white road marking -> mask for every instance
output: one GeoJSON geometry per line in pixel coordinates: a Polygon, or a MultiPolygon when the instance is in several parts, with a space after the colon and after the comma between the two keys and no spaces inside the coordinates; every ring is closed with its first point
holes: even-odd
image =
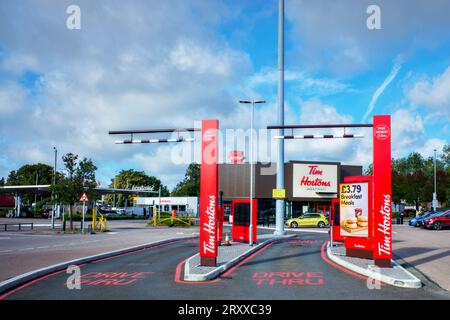
{"type": "Polygon", "coordinates": [[[57,245],[53,245],[53,247],[61,247],[65,245],[63,244],[59,244],[57,245]]]}
{"type": "Polygon", "coordinates": [[[37,247],[37,249],[45,249],[50,247],[48,246],[39,246],[41,247],[37,247]]]}
{"type": "Polygon", "coordinates": [[[12,252],[12,250],[2,250],[4,251],[0,251],[0,253],[5,253],[12,252]]]}
{"type": "MultiPolygon", "coordinates": [[[[286,228],[283,230],[287,231],[302,232],[320,233],[327,234],[328,234],[328,229],[324,230],[319,230],[303,228],[286,228]]],[[[271,227],[258,227],[258,229],[269,230],[275,230],[275,228],[271,227]]]]}
{"type": "Polygon", "coordinates": [[[0,240],[8,240],[12,238],[9,237],[0,237],[0,240]]]}
{"type": "Polygon", "coordinates": [[[183,235],[185,233],[183,232],[177,232],[176,235],[183,235]]]}
{"type": "Polygon", "coordinates": [[[21,249],[17,250],[19,251],[25,251],[34,250],[34,248],[23,248],[21,249]]]}

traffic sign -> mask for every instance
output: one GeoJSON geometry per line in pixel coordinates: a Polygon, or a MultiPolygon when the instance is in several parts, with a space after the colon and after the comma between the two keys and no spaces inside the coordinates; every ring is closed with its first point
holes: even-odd
{"type": "Polygon", "coordinates": [[[86,193],[84,191],[79,201],[82,202],[89,202],[89,199],[86,193]]]}

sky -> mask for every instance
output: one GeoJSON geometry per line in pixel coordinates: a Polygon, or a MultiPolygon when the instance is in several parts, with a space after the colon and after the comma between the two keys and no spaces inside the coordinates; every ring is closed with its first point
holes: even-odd
{"type": "MultiPolygon", "coordinates": [[[[221,161],[226,162],[229,150],[238,149],[248,155],[248,130],[250,126],[250,108],[237,102],[243,99],[264,99],[267,103],[256,106],[255,121],[258,160],[265,162],[276,160],[276,144],[265,128],[277,124],[277,82],[278,0],[272,0],[98,0],[94,1],[80,0],[5,0],[0,3],[0,178],[25,164],[42,162],[53,166],[53,146],[58,149],[58,170],[63,168],[60,155],[70,152],[92,159],[98,167],[97,179],[104,187],[121,169],[135,169],[159,177],[171,190],[183,177],[188,163],[199,160],[198,142],[178,144],[157,144],[115,145],[116,137],[108,135],[109,130],[198,127],[200,119],[219,119],[221,131],[221,161]],[[69,29],[66,24],[72,13],[66,10],[71,4],[80,7],[80,29],[69,29]]],[[[417,151],[427,158],[450,141],[450,120],[450,2],[446,0],[379,0],[365,1],[285,0],[285,124],[370,123],[374,114],[392,115],[392,157],[402,157],[417,151]],[[380,9],[381,29],[368,29],[369,5],[377,5],[380,9]]],[[[353,132],[363,134],[365,138],[327,141],[290,140],[285,143],[286,160],[331,161],[367,166],[372,162],[371,132],[361,128],[353,132]]],[[[324,134],[324,130],[295,133],[324,134]]]]}

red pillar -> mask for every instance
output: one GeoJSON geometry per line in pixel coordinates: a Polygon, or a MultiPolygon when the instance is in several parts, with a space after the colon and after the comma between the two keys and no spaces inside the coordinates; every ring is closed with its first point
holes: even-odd
{"type": "Polygon", "coordinates": [[[218,247],[217,242],[217,225],[218,191],[218,120],[202,120],[202,124],[201,137],[202,135],[200,186],[200,264],[203,266],[216,266],[217,262],[218,247]]]}
{"type": "Polygon", "coordinates": [[[375,264],[380,267],[390,267],[392,256],[392,205],[391,162],[391,117],[389,115],[373,116],[373,174],[374,214],[374,255],[375,264]]]}

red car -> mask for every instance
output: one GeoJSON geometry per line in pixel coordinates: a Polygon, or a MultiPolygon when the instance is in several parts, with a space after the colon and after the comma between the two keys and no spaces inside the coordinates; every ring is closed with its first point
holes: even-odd
{"type": "Polygon", "coordinates": [[[440,230],[444,227],[450,227],[450,210],[444,212],[435,214],[424,220],[423,221],[423,227],[426,228],[431,228],[435,230],[440,230]]]}

